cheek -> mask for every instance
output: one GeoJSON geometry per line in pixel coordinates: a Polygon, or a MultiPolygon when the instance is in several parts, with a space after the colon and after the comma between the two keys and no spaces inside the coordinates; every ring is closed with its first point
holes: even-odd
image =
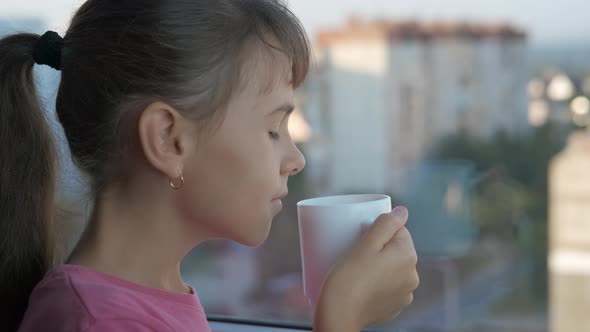
{"type": "Polygon", "coordinates": [[[273,158],[272,151],[266,151],[249,147],[242,150],[230,149],[212,151],[207,157],[201,157],[199,163],[195,161],[185,177],[185,185],[179,194],[179,208],[184,218],[196,232],[206,232],[218,237],[229,239],[251,246],[257,245],[266,238],[273,215],[270,200],[280,189],[279,173],[278,166],[273,158]]]}
{"type": "Polygon", "coordinates": [[[207,234],[212,238],[221,238],[234,241],[249,246],[256,246],[266,239],[272,219],[272,212],[270,203],[251,191],[247,192],[237,189],[230,192],[213,184],[209,186],[189,188],[182,193],[180,210],[183,214],[183,218],[187,223],[190,230],[198,237],[207,234]]]}

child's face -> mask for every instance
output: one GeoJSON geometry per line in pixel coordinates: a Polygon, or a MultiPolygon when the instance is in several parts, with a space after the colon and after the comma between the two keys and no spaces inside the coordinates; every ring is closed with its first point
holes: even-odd
{"type": "Polygon", "coordinates": [[[266,66],[260,60],[257,72],[241,91],[230,100],[225,118],[220,128],[204,142],[197,145],[197,151],[191,155],[185,166],[185,184],[183,188],[183,210],[199,229],[206,228],[213,236],[233,240],[246,245],[255,246],[261,244],[267,237],[272,219],[279,211],[275,199],[287,193],[287,178],[301,171],[305,164],[305,159],[291,139],[288,130],[289,111],[293,104],[293,89],[289,82],[289,75],[282,75],[277,79],[277,73],[290,71],[290,66],[286,58],[278,62],[282,68],[266,66]],[[272,88],[268,91],[262,91],[272,78],[272,88]]]}

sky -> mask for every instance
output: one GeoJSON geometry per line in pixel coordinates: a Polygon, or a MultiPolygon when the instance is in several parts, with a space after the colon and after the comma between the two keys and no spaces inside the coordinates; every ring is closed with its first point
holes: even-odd
{"type": "MultiPolygon", "coordinates": [[[[590,1],[586,0],[289,0],[290,7],[300,19],[312,37],[321,27],[332,27],[340,25],[352,14],[364,18],[373,18],[378,17],[429,20],[444,20],[448,21],[465,20],[474,22],[511,23],[528,31],[532,42],[538,44],[551,44],[590,43],[590,1]]],[[[7,16],[11,19],[16,19],[21,16],[42,16],[48,23],[48,28],[61,32],[65,31],[69,17],[83,1],[79,0],[5,0],[0,6],[0,16],[7,16]]]]}

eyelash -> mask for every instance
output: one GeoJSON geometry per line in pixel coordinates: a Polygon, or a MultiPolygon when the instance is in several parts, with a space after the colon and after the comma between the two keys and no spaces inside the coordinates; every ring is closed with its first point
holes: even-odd
{"type": "Polygon", "coordinates": [[[269,135],[271,138],[271,139],[275,141],[279,141],[280,137],[280,136],[277,132],[269,131],[269,135]]]}

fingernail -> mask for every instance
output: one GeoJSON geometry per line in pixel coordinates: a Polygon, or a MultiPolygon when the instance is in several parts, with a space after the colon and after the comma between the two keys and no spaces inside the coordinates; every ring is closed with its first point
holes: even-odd
{"type": "Polygon", "coordinates": [[[407,208],[406,208],[402,206],[398,206],[392,211],[394,215],[400,218],[405,218],[408,216],[408,212],[407,208]]]}

